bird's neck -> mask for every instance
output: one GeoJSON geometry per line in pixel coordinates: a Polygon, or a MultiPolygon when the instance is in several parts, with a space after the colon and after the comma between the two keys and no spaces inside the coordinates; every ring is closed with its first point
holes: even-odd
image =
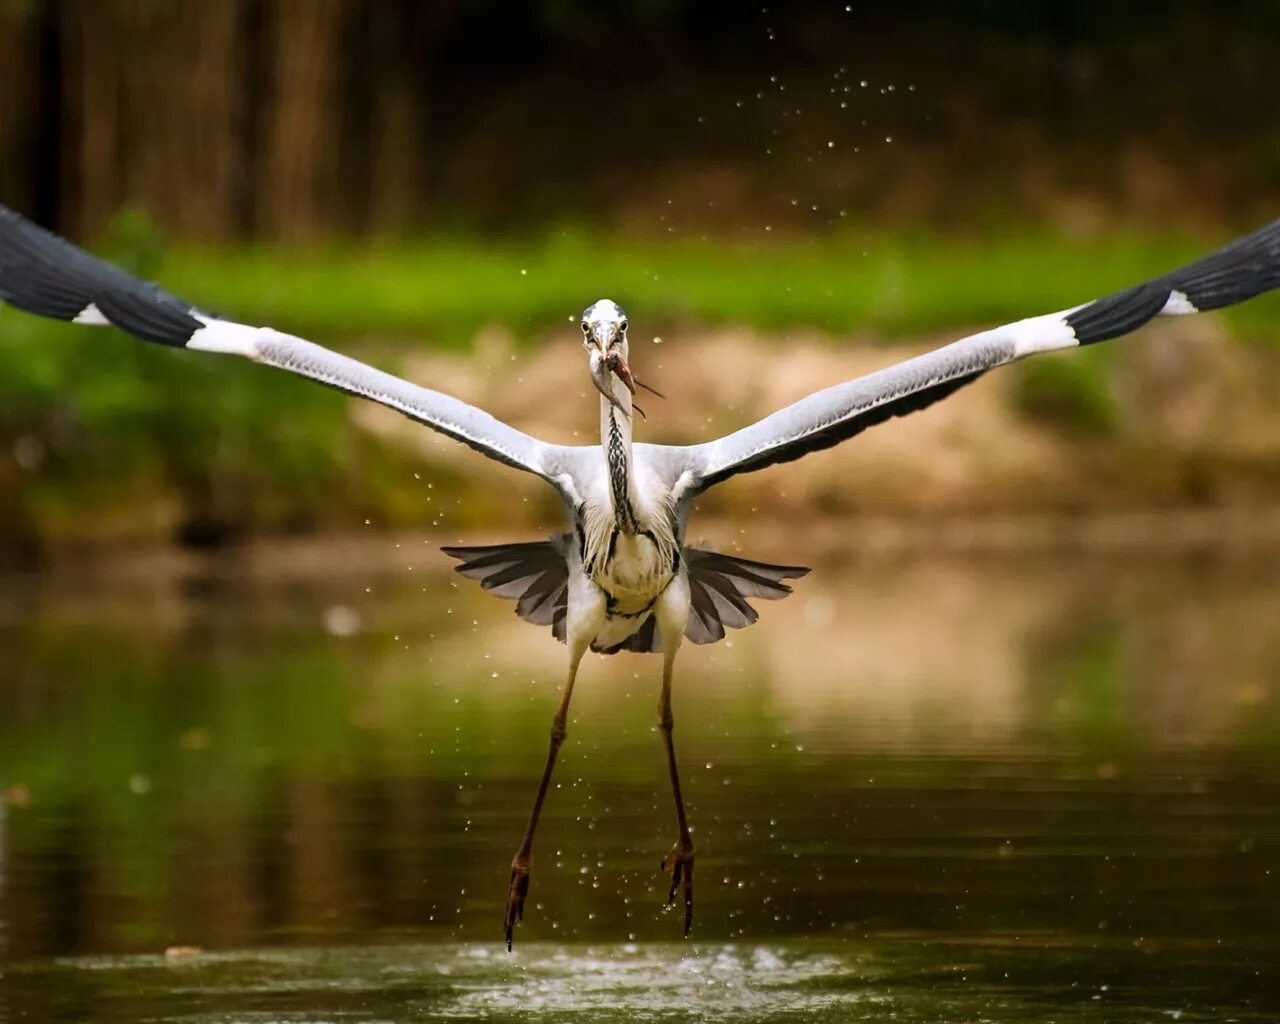
{"type": "Polygon", "coordinates": [[[630,392],[615,376],[611,376],[610,385],[625,413],[619,411],[602,396],[600,402],[601,441],[606,463],[611,501],[617,526],[625,534],[634,535],[640,531],[636,509],[636,491],[634,477],[632,451],[632,402],[630,392]]]}

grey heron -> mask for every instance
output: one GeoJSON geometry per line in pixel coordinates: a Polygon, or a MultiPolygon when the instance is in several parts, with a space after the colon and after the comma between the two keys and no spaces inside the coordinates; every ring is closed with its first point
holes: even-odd
{"type": "Polygon", "coordinates": [[[1087,345],[1128,333],[1157,316],[1185,315],[1232,305],[1280,285],[1280,220],[1178,270],[1083,304],[989,329],[859,378],[823,389],[722,438],[690,445],[645,444],[633,440],[636,380],[629,363],[628,316],[617,303],[604,298],[585,308],[580,323],[591,381],[599,392],[600,444],[571,446],[543,442],[457,398],[416,385],[295,336],[210,315],[110,265],[0,205],[0,299],[33,314],[94,326],[114,326],[147,341],[180,348],[245,357],[385,405],[507,466],[540,477],[563,501],[569,528],[547,540],[482,547],[445,547],[460,572],[497,596],[515,599],[518,616],[551,632],[568,647],[567,673],[551,726],[549,748],[528,822],[511,865],[503,929],[508,950],[529,891],[535,832],[561,745],[578,668],[587,651],[657,653],[663,657],[658,717],[674,801],[677,837],[660,867],[670,876],[667,905],[683,896],[685,936],[692,924],[694,845],[683,802],[673,737],[672,682],[674,660],[683,640],[706,645],[757,620],[752,599],[782,599],[807,568],[753,561],[689,545],[685,536],[694,498],[729,478],[834,446],[887,419],[924,409],[996,367],[1039,353],[1087,345]]]}

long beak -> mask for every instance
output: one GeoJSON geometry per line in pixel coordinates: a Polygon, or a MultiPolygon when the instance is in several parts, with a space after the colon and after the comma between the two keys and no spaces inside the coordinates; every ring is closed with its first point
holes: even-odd
{"type": "Polygon", "coordinates": [[[613,371],[612,360],[606,360],[598,349],[592,349],[589,356],[590,374],[594,386],[609,403],[622,414],[626,415],[627,411],[613,392],[610,375],[613,371]]]}

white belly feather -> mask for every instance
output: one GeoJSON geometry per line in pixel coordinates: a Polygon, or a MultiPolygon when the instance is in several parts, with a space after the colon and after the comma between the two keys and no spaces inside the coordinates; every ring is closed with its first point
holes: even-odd
{"type": "Polygon", "coordinates": [[[664,552],[651,534],[629,536],[619,533],[613,543],[611,556],[607,553],[601,564],[593,566],[592,579],[612,598],[610,610],[619,613],[634,613],[643,610],[661,593],[671,578],[673,566],[669,552],[664,552]]]}
{"type": "Polygon", "coordinates": [[[609,505],[592,503],[581,509],[584,544],[583,570],[607,597],[606,620],[596,639],[597,646],[607,648],[623,641],[643,625],[653,604],[675,576],[677,546],[670,515],[665,506],[654,513],[638,515],[639,533],[629,534],[621,531],[609,505]]]}

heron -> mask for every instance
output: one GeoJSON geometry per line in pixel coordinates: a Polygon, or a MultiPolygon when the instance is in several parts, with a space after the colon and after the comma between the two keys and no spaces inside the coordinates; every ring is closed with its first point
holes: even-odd
{"type": "Polygon", "coordinates": [[[1272,223],[1187,266],[1088,302],[994,327],[849,381],[822,389],[721,438],[687,445],[644,444],[633,439],[638,390],[652,390],[631,371],[627,313],[615,300],[601,299],[586,307],[579,321],[590,381],[599,394],[599,444],[569,446],[542,441],[458,398],[422,387],[296,336],[206,313],[94,256],[0,205],[0,300],[30,313],[83,325],[115,327],[151,343],[252,360],[382,404],[509,467],[542,479],[562,500],[568,527],[546,539],[478,547],[444,547],[459,572],[499,597],[514,599],[521,619],[550,630],[567,649],[567,671],[552,721],[546,758],[529,817],[510,867],[503,932],[508,952],[529,895],[535,833],[563,741],[579,666],[588,651],[654,653],[663,659],[657,714],[674,805],[676,839],[659,866],[669,878],[666,906],[683,902],[683,934],[688,937],[693,922],[695,845],[684,805],[673,735],[673,665],[683,641],[707,645],[758,620],[752,601],[782,599],[808,568],[750,560],[688,543],[687,528],[695,498],[726,480],[828,449],[890,419],[925,409],[994,369],[1034,355],[1089,345],[1129,333],[1158,316],[1182,316],[1234,305],[1280,285],[1280,220],[1272,223]]]}

